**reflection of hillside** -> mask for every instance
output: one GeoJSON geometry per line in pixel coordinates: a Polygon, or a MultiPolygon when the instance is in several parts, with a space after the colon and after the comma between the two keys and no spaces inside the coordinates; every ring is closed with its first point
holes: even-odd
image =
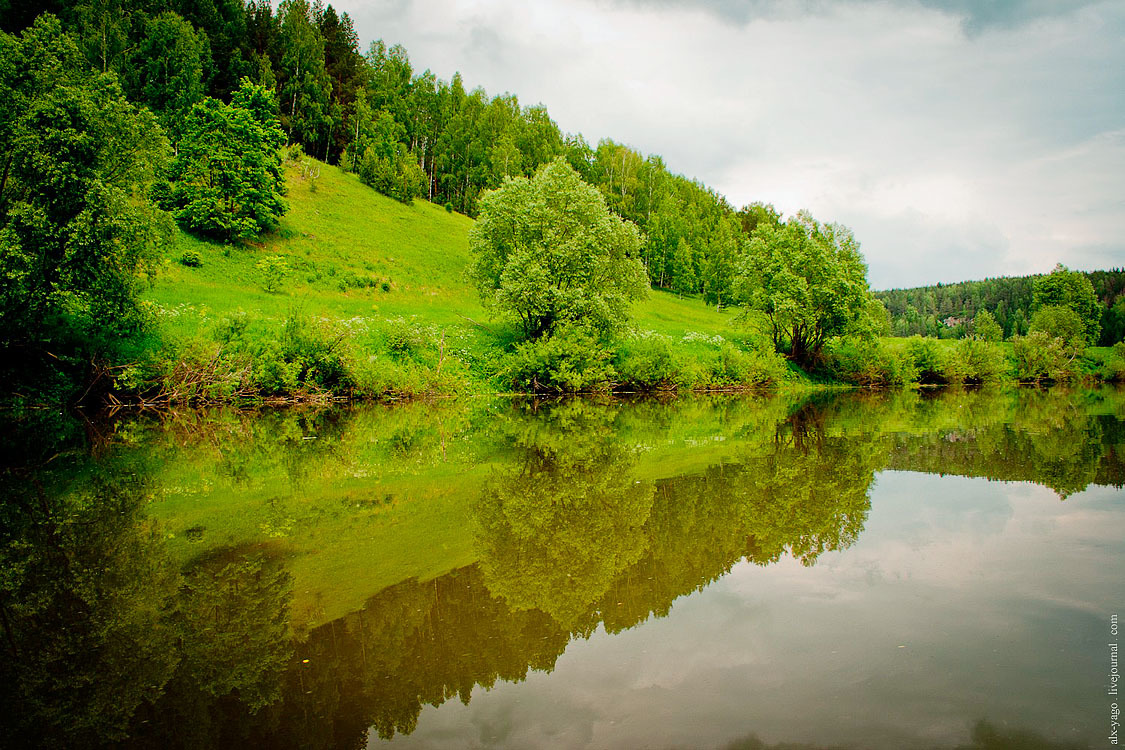
{"type": "Polygon", "coordinates": [[[888,448],[887,468],[941,474],[955,474],[1004,481],[1031,481],[1051,488],[1064,498],[1093,484],[1122,485],[1125,474],[1122,450],[1125,446],[1125,434],[1119,421],[1111,417],[1090,415],[1063,392],[1033,394],[1034,404],[1024,403],[1016,418],[996,424],[972,425],[922,434],[891,434],[887,436],[888,448]]]}
{"type": "Polygon", "coordinates": [[[369,728],[382,737],[413,730],[423,705],[437,705],[457,696],[466,703],[476,685],[490,686],[498,680],[520,681],[530,669],[550,669],[570,638],[540,612],[515,613],[487,595],[477,568],[467,568],[427,582],[408,581],[380,592],[361,610],[313,630],[295,648],[280,681],[278,700],[261,710],[231,694],[193,706],[191,687],[172,683],[159,711],[149,717],[155,726],[144,727],[145,745],[156,747],[358,748],[364,745],[369,728]]]}
{"type": "Polygon", "coordinates": [[[145,711],[145,744],[170,746],[359,747],[370,726],[382,737],[412,732],[422,708],[456,697],[467,703],[475,687],[524,679],[530,670],[550,671],[572,638],[589,636],[599,625],[614,633],[668,612],[676,599],[717,579],[743,558],[764,564],[789,551],[810,564],[821,551],[848,546],[864,523],[873,452],[856,448],[869,444],[824,437],[819,431],[783,425],[763,454],[697,474],[651,483],[634,480],[630,461],[596,425],[583,425],[587,440],[573,433],[578,415],[570,414],[557,429],[538,430],[534,442],[519,432],[525,460],[492,478],[479,503],[481,529],[495,532],[485,546],[483,562],[426,582],[406,581],[375,594],[360,611],[312,630],[296,646],[280,684],[280,701],[259,710],[239,693],[217,693],[209,699],[175,679],[155,711],[145,711]]]}
{"type": "MultiPolygon", "coordinates": [[[[277,700],[279,677],[292,649],[289,639],[289,578],[267,549],[213,549],[183,571],[168,553],[165,537],[146,515],[152,487],[148,480],[112,462],[97,464],[74,450],[65,461],[38,466],[33,479],[21,468],[0,469],[0,611],[3,657],[0,661],[0,699],[6,711],[5,747],[99,747],[140,735],[142,740],[170,717],[191,719],[178,723],[173,734],[186,746],[208,736],[207,723],[195,720],[233,702],[259,709],[277,700]]],[[[164,748],[166,737],[151,743],[164,748]]]]}
{"type": "Polygon", "coordinates": [[[0,610],[7,660],[0,668],[0,695],[17,718],[9,732],[16,739],[37,736],[64,744],[94,745],[130,734],[134,744],[150,747],[358,747],[372,726],[382,737],[413,730],[423,706],[469,699],[475,687],[524,679],[531,670],[550,671],[571,640],[603,628],[612,634],[668,613],[676,600],[711,583],[744,559],[764,566],[788,554],[811,566],[821,554],[851,546],[866,524],[872,479],[883,467],[1037,481],[1067,496],[1092,482],[1122,485],[1125,443],[1118,396],[1026,391],[999,394],[954,392],[825,395],[803,403],[725,399],[636,404],[573,402],[476,411],[284,412],[170,416],[163,425],[142,421],[117,424],[116,441],[97,436],[97,456],[82,448],[82,430],[64,427],[40,443],[14,436],[13,468],[0,469],[7,501],[0,509],[0,610]],[[353,580],[400,561],[385,541],[393,536],[416,546],[399,569],[406,571],[350,614],[306,630],[293,597],[307,591],[297,565],[320,562],[321,569],[352,578],[331,583],[367,593],[380,587],[353,580]],[[180,504],[165,526],[148,516],[159,502],[180,504]],[[435,501],[444,492],[462,493],[443,506],[435,501]],[[444,524],[418,522],[424,511],[444,524]]]}

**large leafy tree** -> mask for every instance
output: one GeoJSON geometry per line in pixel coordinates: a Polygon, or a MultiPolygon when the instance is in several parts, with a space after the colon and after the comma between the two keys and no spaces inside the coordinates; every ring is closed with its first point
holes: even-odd
{"type": "Polygon", "coordinates": [[[1069,270],[1060,263],[1051,273],[1036,280],[1033,288],[1034,304],[1035,308],[1057,307],[1070,308],[1081,321],[1085,342],[1091,345],[1097,342],[1101,329],[1101,312],[1102,308],[1089,277],[1084,274],[1069,270]]]}
{"type": "Polygon", "coordinates": [[[0,346],[43,344],[61,322],[82,330],[125,328],[138,321],[135,304],[144,272],[152,270],[168,223],[145,197],[157,171],[166,163],[168,145],[151,113],[126,101],[114,75],[88,72],[76,43],[62,33],[58,19],[43,15],[19,38],[0,35],[0,346]]]}
{"type": "Polygon", "coordinates": [[[845,333],[861,322],[868,309],[871,297],[866,278],[866,267],[853,234],[848,228],[838,224],[821,224],[807,212],[802,211],[783,224],[760,223],[755,231],[742,265],[741,284],[748,307],[764,314],[771,325],[774,344],[779,351],[787,351],[794,361],[803,366],[815,363],[827,338],[845,333]]]}
{"type": "Polygon", "coordinates": [[[526,336],[533,338],[548,334],[566,323],[585,324],[601,335],[611,335],[626,323],[631,302],[644,296],[649,288],[640,258],[641,236],[635,226],[610,213],[602,195],[560,158],[541,168],[534,177],[508,179],[501,188],[482,195],[480,219],[470,232],[470,244],[474,257],[469,271],[486,303],[517,319],[526,336]]]}
{"type": "Polygon", "coordinates": [[[244,78],[230,105],[208,98],[194,105],[184,125],[184,133],[171,172],[173,182],[171,200],[177,220],[189,230],[226,241],[249,238],[274,227],[286,210],[280,148],[286,138],[277,121],[277,103],[272,93],[244,78]]]}

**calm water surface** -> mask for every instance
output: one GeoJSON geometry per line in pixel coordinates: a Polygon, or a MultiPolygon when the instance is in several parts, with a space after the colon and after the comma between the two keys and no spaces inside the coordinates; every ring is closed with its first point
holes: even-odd
{"type": "Polygon", "coordinates": [[[537,748],[1110,748],[1111,617],[1125,615],[1125,392],[1024,390],[625,402],[520,403],[487,401],[323,410],[181,412],[84,421],[46,413],[6,421],[0,516],[0,702],[7,716],[0,746],[537,748]]]}

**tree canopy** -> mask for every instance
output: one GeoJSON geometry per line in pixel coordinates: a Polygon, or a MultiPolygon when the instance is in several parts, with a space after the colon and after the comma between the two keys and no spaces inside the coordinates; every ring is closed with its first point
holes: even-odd
{"type": "Polygon", "coordinates": [[[605,336],[620,330],[627,321],[630,303],[645,296],[648,288],[645,271],[640,259],[641,235],[634,225],[610,213],[601,194],[583,179],[561,158],[543,167],[533,178],[509,178],[501,188],[482,196],[480,218],[470,232],[470,246],[474,257],[469,272],[486,303],[517,320],[524,334],[532,339],[550,333],[564,323],[580,323],[605,336]]]}
{"type": "Polygon", "coordinates": [[[973,320],[973,334],[976,338],[985,341],[997,342],[1003,340],[1003,330],[992,314],[986,309],[981,309],[977,313],[973,320]]]}
{"type": "Polygon", "coordinates": [[[244,78],[230,105],[210,97],[194,105],[184,125],[184,136],[171,169],[172,185],[171,203],[177,220],[189,230],[228,241],[247,238],[274,227],[287,206],[282,197],[284,190],[280,150],[285,137],[276,119],[277,105],[272,93],[244,78]]]}
{"type": "MultiPolygon", "coordinates": [[[[1017,277],[1003,277],[903,289],[880,291],[873,293],[885,303],[892,316],[892,329],[895,336],[923,335],[946,338],[959,337],[967,332],[965,323],[974,318],[980,310],[987,310],[1001,327],[1005,338],[1028,333],[1035,308],[1034,288],[1042,275],[1017,277]]],[[[1108,346],[1122,340],[1125,327],[1125,270],[1115,268],[1086,272],[1076,272],[1090,280],[1102,309],[1100,346],[1108,346]]]]}
{"type": "Polygon", "coordinates": [[[787,351],[794,361],[802,365],[814,364],[827,338],[845,333],[870,311],[871,296],[866,279],[866,267],[852,232],[840,224],[821,224],[807,212],[802,211],[788,221],[778,224],[767,221],[758,225],[743,260],[740,276],[744,298],[749,308],[763,313],[770,322],[774,344],[779,351],[787,351]]]}
{"type": "Polygon", "coordinates": [[[127,102],[114,75],[88,72],[76,43],[63,34],[59,20],[43,15],[19,38],[0,35],[0,286],[0,343],[35,342],[54,321],[63,317],[94,327],[126,326],[134,319],[136,297],[142,284],[141,273],[153,267],[166,224],[145,198],[147,191],[167,159],[168,144],[151,112],[127,102]]]}
{"type": "Polygon", "coordinates": [[[1087,344],[1095,344],[1101,331],[1101,306],[1092,284],[1088,277],[1083,274],[1069,270],[1059,263],[1051,274],[1038,278],[1034,285],[1034,300],[1036,309],[1059,306],[1073,311],[1081,322],[1083,330],[1083,336],[1087,344]]]}

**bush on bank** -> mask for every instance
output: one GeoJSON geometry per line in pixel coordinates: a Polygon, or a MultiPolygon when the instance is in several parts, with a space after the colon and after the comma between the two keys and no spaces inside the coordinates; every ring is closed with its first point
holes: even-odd
{"type": "Polygon", "coordinates": [[[916,336],[906,339],[869,339],[843,338],[834,340],[828,347],[822,369],[826,376],[844,383],[863,386],[881,386],[975,384],[995,382],[1005,379],[1010,369],[1001,345],[978,339],[965,339],[946,343],[916,336]]]}
{"type": "MultiPolygon", "coordinates": [[[[561,394],[592,392],[677,392],[693,390],[760,390],[809,379],[768,346],[763,346],[750,334],[740,340],[689,332],[680,338],[651,332],[633,333],[608,342],[579,326],[567,326],[550,336],[521,343],[499,331],[482,332],[465,326],[442,328],[406,318],[332,320],[294,311],[279,319],[234,312],[221,317],[190,338],[149,338],[127,352],[116,352],[113,361],[126,364],[96,366],[81,390],[90,402],[194,403],[342,398],[378,400],[504,391],[561,394]]],[[[837,338],[830,342],[812,379],[866,387],[899,387],[993,383],[998,381],[1051,382],[1081,378],[1103,381],[1125,381],[1125,346],[1087,349],[1080,355],[1039,331],[1006,345],[977,339],[937,341],[931,339],[837,338]]]]}

